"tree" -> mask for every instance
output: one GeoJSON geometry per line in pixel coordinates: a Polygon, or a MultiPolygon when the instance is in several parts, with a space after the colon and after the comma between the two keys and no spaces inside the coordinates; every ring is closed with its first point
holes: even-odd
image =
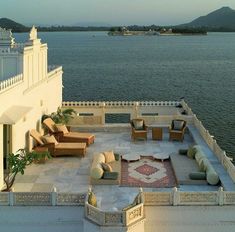
{"type": "Polygon", "coordinates": [[[15,179],[18,173],[21,173],[23,176],[26,166],[30,165],[32,162],[37,161],[38,161],[43,158],[48,157],[46,158],[51,158],[49,152],[42,152],[38,153],[33,151],[34,152],[26,152],[25,149],[21,149],[17,151],[16,154],[12,153],[8,155],[7,159],[8,165],[4,179],[5,185],[6,183],[6,188],[2,191],[10,191],[15,181],[15,179]]]}

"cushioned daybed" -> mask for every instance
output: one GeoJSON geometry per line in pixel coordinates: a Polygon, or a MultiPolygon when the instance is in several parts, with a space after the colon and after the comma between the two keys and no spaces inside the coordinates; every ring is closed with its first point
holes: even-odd
{"type": "Polygon", "coordinates": [[[91,166],[90,175],[90,184],[99,185],[118,185],[120,184],[121,170],[121,159],[122,158],[117,155],[112,154],[112,152],[103,152],[105,153],[100,153],[94,154],[91,166]],[[111,168],[111,170],[105,171],[108,169],[106,168],[111,168]],[[109,167],[107,167],[107,163],[108,165],[109,167]]]}
{"type": "Polygon", "coordinates": [[[47,127],[51,134],[55,135],[55,136],[59,142],[71,142],[69,143],[83,142],[87,144],[87,146],[88,146],[93,143],[94,143],[95,136],[92,134],[88,133],[76,132],[72,132],[70,131],[70,127],[64,126],[66,125],[55,124],[55,122],[50,118],[48,118],[43,121],[43,124],[47,127]]]}
{"type": "Polygon", "coordinates": [[[73,155],[78,155],[85,156],[86,152],[86,143],[58,143],[55,138],[54,136],[44,136],[40,135],[40,133],[35,130],[31,130],[30,133],[30,135],[34,138],[37,143],[36,147],[37,146],[43,147],[47,147],[49,152],[53,156],[73,155]]]}

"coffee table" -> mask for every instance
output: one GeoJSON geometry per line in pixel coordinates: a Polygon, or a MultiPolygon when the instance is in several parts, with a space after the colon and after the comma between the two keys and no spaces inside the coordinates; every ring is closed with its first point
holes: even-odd
{"type": "Polygon", "coordinates": [[[122,159],[128,161],[126,162],[136,161],[140,160],[140,155],[136,154],[132,154],[131,153],[123,155],[122,154],[122,159]]]}
{"type": "Polygon", "coordinates": [[[161,160],[162,162],[167,159],[169,159],[170,155],[167,153],[155,153],[157,154],[153,154],[153,158],[161,160]]]}

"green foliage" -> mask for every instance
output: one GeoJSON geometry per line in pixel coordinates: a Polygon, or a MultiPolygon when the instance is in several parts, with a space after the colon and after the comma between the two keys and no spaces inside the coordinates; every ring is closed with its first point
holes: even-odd
{"type": "Polygon", "coordinates": [[[57,111],[52,113],[50,116],[55,123],[58,124],[67,124],[72,117],[73,119],[73,114],[76,114],[76,111],[70,108],[68,109],[62,110],[59,106],[57,110],[57,111]]]}
{"type": "Polygon", "coordinates": [[[25,170],[26,166],[30,165],[32,162],[37,161],[38,161],[43,158],[47,158],[46,157],[50,159],[51,157],[49,153],[49,152],[38,153],[34,151],[32,152],[27,152],[23,149],[21,149],[17,151],[16,154],[12,153],[8,155],[7,159],[8,165],[4,179],[5,185],[6,183],[6,189],[5,187],[4,191],[10,191],[12,186],[13,185],[17,174],[19,173],[23,175],[25,170]]]}

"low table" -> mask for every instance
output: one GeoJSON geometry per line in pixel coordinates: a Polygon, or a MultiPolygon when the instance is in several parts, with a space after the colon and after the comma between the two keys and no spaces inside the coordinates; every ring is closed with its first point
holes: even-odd
{"type": "Polygon", "coordinates": [[[124,154],[126,155],[122,155],[122,159],[128,161],[126,162],[136,161],[140,160],[140,155],[136,154],[124,154]]]}
{"type": "Polygon", "coordinates": [[[163,138],[163,128],[159,127],[153,127],[152,130],[152,139],[155,140],[162,140],[163,138]]]}
{"type": "Polygon", "coordinates": [[[157,154],[153,154],[153,158],[161,160],[162,162],[167,159],[169,159],[170,155],[167,153],[155,153],[157,154]]]}

